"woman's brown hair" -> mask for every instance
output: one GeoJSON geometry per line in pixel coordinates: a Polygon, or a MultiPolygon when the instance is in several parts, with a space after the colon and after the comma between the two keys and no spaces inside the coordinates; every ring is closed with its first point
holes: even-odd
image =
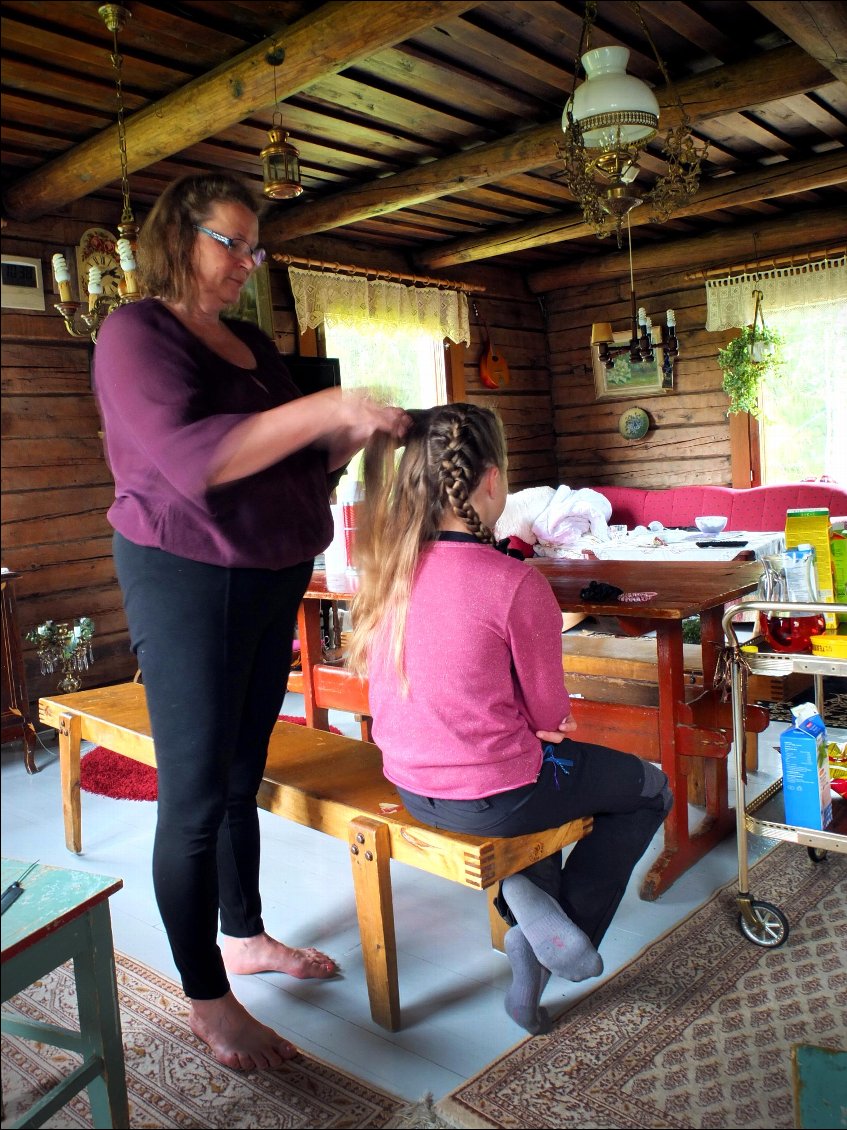
{"type": "Polygon", "coordinates": [[[393,439],[377,433],[365,448],[365,498],[357,532],[356,553],[361,582],[351,610],[354,626],[347,666],[362,676],[366,674],[368,644],[374,633],[390,630],[397,669],[403,679],[403,649],[406,615],[418,559],[426,544],[436,538],[446,508],[461,519],[479,541],[493,543],[493,534],[483,523],[469,499],[489,467],[495,466],[505,473],[507,458],[506,444],[501,420],[493,411],[470,404],[457,403],[409,413],[413,421],[404,441],[406,447],[398,463],[393,439]]]}
{"type": "Polygon", "coordinates": [[[258,216],[262,210],[262,203],[247,184],[233,174],[190,174],[173,182],[164,190],[145,221],[138,239],[137,256],[141,293],[147,296],[155,296],[176,301],[183,301],[190,296],[195,284],[192,250],[197,233],[194,225],[204,224],[216,203],[230,202],[242,205],[258,216]]]}

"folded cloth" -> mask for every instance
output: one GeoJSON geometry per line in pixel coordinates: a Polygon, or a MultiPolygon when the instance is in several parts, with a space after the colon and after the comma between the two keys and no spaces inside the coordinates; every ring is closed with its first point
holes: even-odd
{"type": "Polygon", "coordinates": [[[608,520],[611,516],[611,504],[606,497],[588,487],[574,490],[562,484],[554,494],[546,508],[533,523],[532,531],[537,541],[547,545],[572,546],[589,532],[602,541],[609,540],[608,520]]]}
{"type": "Polygon", "coordinates": [[[508,495],[504,509],[494,528],[494,534],[498,541],[505,538],[516,537],[531,547],[538,541],[532,530],[533,522],[548,505],[555,492],[551,486],[541,486],[527,489],[508,495]]]}

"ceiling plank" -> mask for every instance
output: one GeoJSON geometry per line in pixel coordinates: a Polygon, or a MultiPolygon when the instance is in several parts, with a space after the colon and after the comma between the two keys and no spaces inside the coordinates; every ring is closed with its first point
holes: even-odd
{"type": "MultiPolygon", "coordinates": [[[[733,227],[720,227],[689,238],[639,248],[633,253],[636,273],[646,270],[685,270],[696,264],[701,268],[726,263],[728,271],[736,263],[750,263],[789,250],[800,254],[817,247],[843,253],[844,233],[847,229],[847,205],[802,212],[768,220],[749,220],[733,227]]],[[[618,278],[625,272],[620,259],[626,251],[571,261],[566,264],[542,270],[529,276],[527,282],[532,293],[538,294],[565,287],[618,278]]]]}
{"type": "MultiPolygon", "coordinates": [[[[458,16],[476,4],[467,0],[420,0],[412,6],[403,0],[334,0],[157,102],[137,112],[126,123],[128,167],[130,172],[147,166],[218,133],[223,127],[239,122],[275,101],[267,52],[284,47],[285,63],[277,77],[276,100],[282,100],[302,90],[322,75],[339,72],[384,47],[391,46],[424,28],[458,16]]],[[[8,216],[29,220],[105,186],[121,175],[116,127],[111,127],[57,159],[35,174],[23,178],[10,188],[3,199],[8,216]]]]}
{"type": "MultiPolygon", "coordinates": [[[[820,157],[765,166],[739,175],[723,176],[704,183],[690,201],[674,211],[673,220],[706,213],[723,208],[732,208],[762,200],[820,188],[847,181],[847,150],[841,149],[820,157]]],[[[421,252],[415,261],[421,266],[441,268],[543,245],[593,235],[593,228],[584,222],[581,212],[572,210],[501,228],[421,252]]],[[[643,206],[630,213],[630,227],[642,226],[651,222],[649,209],[643,206]]]]}
{"type": "MultiPolygon", "coordinates": [[[[562,138],[561,121],[557,120],[354,188],[319,201],[298,204],[286,210],[284,215],[265,224],[262,237],[267,241],[313,234],[384,214],[440,196],[463,191],[557,161],[557,146],[562,138]]],[[[676,90],[693,124],[793,94],[803,93],[831,80],[829,71],[795,46],[785,46],[738,64],[730,64],[676,83],[676,90]]],[[[671,91],[665,88],[655,91],[661,108],[663,130],[679,123],[680,116],[671,91]]]]}
{"type": "Polygon", "coordinates": [[[778,28],[812,57],[826,67],[842,82],[847,83],[847,7],[842,0],[818,0],[814,2],[791,0],[787,2],[780,0],[753,0],[750,5],[778,28]]]}

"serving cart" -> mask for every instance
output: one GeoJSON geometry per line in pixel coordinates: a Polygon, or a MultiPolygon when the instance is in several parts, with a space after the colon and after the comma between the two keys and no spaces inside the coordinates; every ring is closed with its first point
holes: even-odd
{"type": "MultiPolygon", "coordinates": [[[[833,792],[833,820],[826,831],[789,825],[785,821],[782,777],[778,779],[752,800],[747,800],[747,781],[744,719],[746,674],[785,675],[795,672],[813,675],[816,707],[824,722],[823,679],[827,676],[847,677],[847,659],[803,653],[788,653],[742,650],[733,623],[740,609],[737,605],[727,609],[723,623],[730,661],[736,790],[736,813],[738,852],[738,925],[743,935],[757,945],[773,948],[785,943],[789,932],[789,922],[784,912],[773,904],[753,897],[749,889],[748,833],[803,845],[814,863],[823,862],[828,851],[847,852],[847,801],[833,792]]],[[[779,609],[790,609],[792,616],[836,613],[845,614],[845,605],[794,602],[788,605],[780,600],[779,609]]],[[[744,611],[765,612],[774,610],[773,599],[743,601],[744,611]]]]}

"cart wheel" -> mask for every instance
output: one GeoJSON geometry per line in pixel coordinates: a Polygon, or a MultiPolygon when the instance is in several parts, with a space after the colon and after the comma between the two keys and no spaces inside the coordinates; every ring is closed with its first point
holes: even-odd
{"type": "Polygon", "coordinates": [[[786,941],[789,931],[789,924],[787,918],[779,909],[768,902],[754,900],[749,904],[756,919],[756,925],[751,925],[743,914],[739,914],[738,923],[740,931],[748,940],[762,947],[775,948],[781,945],[786,941]]]}
{"type": "Polygon", "coordinates": [[[813,863],[819,863],[824,861],[827,856],[827,849],[823,848],[818,848],[809,846],[807,850],[809,857],[813,863]]]}

